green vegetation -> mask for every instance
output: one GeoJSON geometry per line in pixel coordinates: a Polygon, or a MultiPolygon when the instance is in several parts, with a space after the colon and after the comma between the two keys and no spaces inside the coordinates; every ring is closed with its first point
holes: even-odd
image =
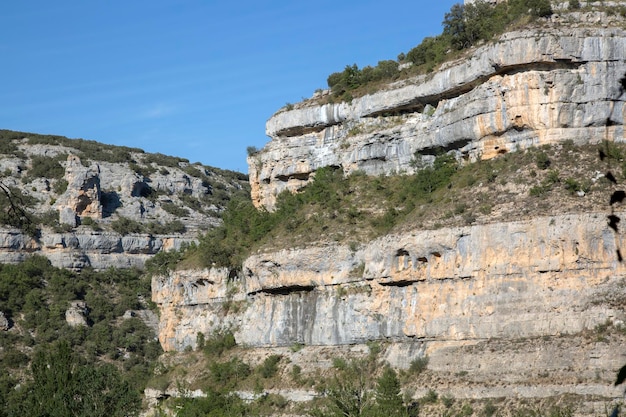
{"type": "Polygon", "coordinates": [[[0,224],[20,229],[25,233],[31,236],[37,236],[39,232],[37,218],[30,212],[35,203],[35,199],[30,196],[23,193],[18,189],[14,187],[7,186],[0,182],[0,224]]]}
{"type": "MultiPolygon", "coordinates": [[[[272,250],[296,246],[305,241],[331,241],[342,242],[354,249],[364,242],[393,230],[408,228],[435,229],[444,226],[460,226],[476,223],[559,213],[583,207],[602,209],[603,193],[611,183],[604,178],[597,179],[597,145],[575,146],[568,141],[561,144],[499,155],[493,159],[461,164],[450,154],[415,156],[413,166],[418,170],[412,175],[369,177],[357,171],[346,178],[341,170],[331,167],[322,168],[315,173],[314,180],[296,194],[284,193],[278,196],[275,212],[257,210],[248,199],[233,199],[222,216],[223,224],[209,232],[183,253],[154,260],[162,268],[175,268],[177,259],[182,259],[180,266],[224,266],[239,270],[242,260],[251,252],[270,245],[272,250]],[[580,197],[578,191],[584,191],[584,197],[580,197]]],[[[607,151],[614,162],[622,168],[626,148],[621,144],[611,144],[607,151]]]]}
{"type": "Polygon", "coordinates": [[[264,378],[270,378],[276,375],[278,368],[278,364],[282,357],[279,355],[269,355],[264,361],[259,370],[260,375],[264,378]]]}
{"type": "Polygon", "coordinates": [[[397,61],[411,63],[410,67],[400,70],[399,62],[392,60],[379,61],[375,67],[366,66],[360,70],[356,64],[346,66],[344,70],[328,76],[327,83],[331,91],[331,98],[349,102],[354,98],[377,90],[381,83],[388,83],[397,79],[408,77],[433,71],[441,63],[459,56],[459,52],[467,49],[483,41],[489,41],[515,24],[521,24],[553,14],[549,0],[510,0],[494,6],[482,1],[464,5],[459,3],[455,4],[445,16],[443,23],[443,33],[434,37],[427,37],[418,45],[405,54],[401,52],[397,61]]]}
{"type": "Polygon", "coordinates": [[[32,380],[19,387],[8,397],[6,416],[71,416],[122,417],[138,414],[141,404],[140,395],[123,377],[119,370],[110,364],[91,365],[81,363],[65,340],[49,346],[39,347],[31,365],[32,380]]]}
{"type": "Polygon", "coordinates": [[[111,228],[116,232],[122,235],[146,233],[157,235],[162,234],[169,234],[186,233],[186,226],[180,220],[176,220],[163,224],[156,222],[145,223],[123,217],[121,217],[111,223],[111,228]]]}
{"type": "Polygon", "coordinates": [[[171,214],[178,217],[185,217],[189,215],[189,211],[187,208],[181,207],[173,203],[164,203],[160,205],[162,209],[171,214]]]}
{"type": "Polygon", "coordinates": [[[55,179],[60,180],[64,176],[65,170],[59,162],[66,159],[67,155],[63,154],[55,158],[42,156],[33,156],[31,159],[31,167],[28,171],[27,176],[23,178],[25,182],[29,182],[37,178],[55,179]]]}
{"type": "Polygon", "coordinates": [[[89,159],[95,161],[103,161],[115,163],[134,162],[132,153],[142,154],[144,151],[140,149],[121,146],[106,145],[95,141],[80,139],[70,139],[60,136],[33,134],[35,133],[16,132],[4,130],[0,132],[0,138],[5,138],[16,139],[27,138],[30,145],[37,145],[35,144],[66,146],[77,150],[81,159],[89,159]]]}
{"type": "Polygon", "coordinates": [[[150,300],[150,281],[134,270],[111,270],[100,272],[85,270],[80,274],[52,267],[46,258],[34,256],[17,265],[0,265],[0,308],[11,324],[11,329],[0,338],[0,403],[10,405],[3,416],[42,415],[133,415],[137,411],[139,395],[152,372],[155,361],[162,351],[151,330],[138,317],[122,318],[126,310],[145,310],[144,300],[150,300]],[[74,300],[86,303],[85,317],[87,325],[69,326],[64,314],[74,300]],[[54,413],[48,414],[54,407],[70,407],[71,412],[61,408],[54,413]]]}

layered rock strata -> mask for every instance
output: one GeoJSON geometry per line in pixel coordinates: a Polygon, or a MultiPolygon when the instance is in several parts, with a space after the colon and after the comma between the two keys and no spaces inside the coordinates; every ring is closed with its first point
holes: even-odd
{"type": "Polygon", "coordinates": [[[183,271],[152,279],[153,299],[161,308],[160,340],[165,350],[182,350],[188,346],[195,347],[197,332],[209,334],[215,329],[233,328],[238,342],[250,346],[288,346],[298,342],[307,345],[344,345],[379,339],[402,341],[416,340],[457,342],[495,338],[509,339],[577,333],[609,320],[623,322],[625,306],[614,303],[611,294],[624,289],[624,266],[617,261],[616,251],[624,242],[608,228],[603,213],[546,217],[528,221],[490,224],[386,236],[370,243],[356,251],[335,245],[255,255],[246,260],[241,278],[229,270],[183,271]]]}
{"type": "Polygon", "coordinates": [[[417,162],[427,163],[440,150],[455,150],[460,158],[489,158],[497,154],[568,139],[578,143],[596,142],[605,139],[623,141],[624,97],[619,81],[626,71],[626,32],[620,28],[579,27],[569,28],[560,27],[506,33],[498,41],[475,49],[464,59],[447,64],[434,73],[393,84],[386,89],[347,102],[324,104],[311,100],[300,103],[292,110],[280,110],[267,121],[266,133],[272,139],[261,151],[248,158],[252,196],[256,205],[272,209],[280,192],[297,190],[309,182],[318,168],[326,166],[340,166],[346,174],[359,170],[371,175],[413,172],[417,162]]]}
{"type": "Polygon", "coordinates": [[[376,340],[383,343],[383,360],[398,368],[408,368],[412,361],[428,356],[429,384],[417,387],[416,399],[430,389],[458,398],[543,398],[573,393],[580,402],[579,414],[596,415],[609,398],[619,398],[621,391],[611,385],[615,372],[626,360],[623,354],[626,285],[624,265],[618,261],[617,250],[623,247],[624,239],[607,226],[605,213],[588,213],[537,218],[533,220],[424,231],[385,236],[354,251],[345,246],[334,245],[253,255],[246,260],[241,277],[226,269],[176,272],[152,279],[153,299],[160,307],[159,339],[166,352],[195,347],[199,331],[206,335],[226,329],[233,330],[237,343],[248,347],[251,356],[281,354],[307,371],[332,366],[332,357],[353,357],[367,352],[366,342],[376,340]]]}
{"type": "Polygon", "coordinates": [[[178,235],[164,236],[155,236],[148,234],[139,234],[122,236],[112,232],[96,232],[82,226],[72,232],[60,233],[43,231],[39,239],[34,239],[16,229],[0,229],[0,263],[17,263],[22,261],[33,254],[47,257],[53,266],[75,270],[79,270],[88,267],[98,270],[102,270],[110,268],[142,268],[147,260],[162,250],[180,249],[182,244],[194,242],[195,238],[178,235]]]}

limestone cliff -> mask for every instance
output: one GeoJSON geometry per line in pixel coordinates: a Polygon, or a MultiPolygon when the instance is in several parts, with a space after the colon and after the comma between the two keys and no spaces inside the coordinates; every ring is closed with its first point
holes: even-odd
{"type": "Polygon", "coordinates": [[[623,306],[610,303],[609,288],[623,289],[624,266],[616,260],[616,249],[622,246],[622,237],[616,238],[606,224],[604,213],[593,213],[539,218],[532,221],[490,224],[385,236],[354,252],[345,246],[332,245],[251,256],[245,263],[242,277],[234,278],[228,270],[184,271],[153,279],[153,299],[161,306],[161,342],[168,351],[195,345],[196,332],[211,333],[212,329],[231,326],[236,329],[237,340],[249,346],[288,346],[296,342],[308,345],[331,345],[352,344],[374,339],[467,341],[494,338],[514,338],[577,333],[609,320],[625,320],[623,306]],[[241,303],[234,313],[223,306],[232,306],[241,303]]]}
{"type": "MultiPolygon", "coordinates": [[[[580,414],[597,415],[604,400],[621,396],[611,385],[615,372],[625,361],[622,353],[626,315],[624,304],[626,271],[617,254],[625,239],[607,225],[605,212],[585,202],[555,213],[522,219],[495,217],[465,226],[426,230],[418,226],[356,245],[302,242],[300,249],[268,250],[251,255],[241,269],[180,270],[152,279],[152,294],[161,311],[159,339],[166,352],[196,348],[198,335],[230,328],[238,344],[248,347],[254,357],[277,351],[302,368],[327,369],[332,355],[361,352],[368,341],[384,343],[383,358],[393,366],[406,369],[416,359],[429,357],[427,385],[416,387],[415,399],[429,387],[459,398],[482,399],[504,397],[539,398],[572,393],[587,406],[580,414]]],[[[273,115],[265,126],[271,142],[248,158],[253,203],[272,210],[281,191],[297,191],[312,180],[317,169],[328,166],[340,167],[346,175],[359,170],[369,175],[410,174],[442,150],[454,152],[458,160],[475,161],[539,145],[568,141],[575,144],[597,143],[605,139],[623,143],[624,95],[619,82],[626,72],[626,34],[623,17],[594,10],[555,15],[544,27],[512,31],[427,75],[392,83],[376,92],[342,103],[325,102],[328,91],[273,115]]]]}
{"type": "Polygon", "coordinates": [[[553,19],[548,27],[509,32],[495,42],[474,49],[462,59],[446,64],[433,73],[394,83],[382,90],[347,102],[320,104],[314,99],[300,103],[291,110],[280,110],[267,121],[266,131],[271,140],[260,152],[248,158],[252,195],[255,205],[273,209],[277,195],[284,190],[295,191],[307,184],[319,167],[340,166],[346,174],[359,170],[371,175],[414,172],[413,158],[429,160],[438,150],[454,150],[459,158],[474,160],[529,147],[569,139],[582,143],[604,139],[623,141],[624,97],[619,88],[619,80],[626,71],[626,31],[610,24],[622,24],[619,16],[570,13],[553,19]],[[604,28],[597,25],[601,18],[604,28]]]}
{"type": "Polygon", "coordinates": [[[348,246],[332,245],[254,255],[245,262],[242,277],[236,277],[227,270],[181,271],[152,279],[153,299],[161,309],[159,338],[163,347],[169,351],[195,347],[198,332],[209,334],[218,329],[233,329],[238,343],[255,349],[271,348],[289,356],[291,361],[302,366],[323,366],[324,349],[333,348],[336,353],[371,340],[388,341],[384,358],[394,366],[406,369],[414,359],[429,356],[429,369],[437,375],[431,386],[460,398],[494,398],[503,396],[540,397],[567,393],[598,398],[616,398],[620,392],[610,386],[614,369],[621,367],[623,338],[594,341],[595,330],[603,325],[623,329],[626,313],[622,300],[626,294],[624,265],[617,261],[616,249],[623,246],[624,237],[615,235],[606,224],[604,212],[538,218],[534,220],[405,233],[382,237],[353,252],[348,246]],[[304,353],[289,353],[289,346],[304,345],[304,353]],[[469,371],[471,376],[460,381],[453,375],[469,371]],[[552,378],[540,378],[548,372],[552,378]]]}

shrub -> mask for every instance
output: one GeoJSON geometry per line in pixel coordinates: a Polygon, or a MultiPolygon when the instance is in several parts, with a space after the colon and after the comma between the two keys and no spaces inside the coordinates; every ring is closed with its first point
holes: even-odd
{"type": "Polygon", "coordinates": [[[163,204],[162,203],[161,208],[167,212],[177,217],[185,217],[189,215],[189,210],[183,207],[181,207],[173,203],[168,202],[163,204]]]}
{"type": "Polygon", "coordinates": [[[223,352],[231,349],[236,346],[236,341],[232,332],[227,330],[216,330],[209,338],[205,338],[204,346],[203,350],[205,354],[210,355],[215,355],[220,356],[223,352]]]}
{"type": "Polygon", "coordinates": [[[182,158],[170,156],[159,153],[150,153],[144,155],[143,162],[146,164],[155,164],[163,167],[178,168],[180,163],[189,163],[189,160],[182,158]]]}
{"type": "Polygon", "coordinates": [[[56,158],[41,156],[33,156],[31,160],[31,166],[27,173],[29,179],[41,178],[54,179],[61,179],[65,172],[63,166],[59,163],[59,159],[66,159],[67,155],[62,155],[56,158]]]}
{"type": "Polygon", "coordinates": [[[144,225],[141,223],[134,220],[123,217],[120,217],[119,219],[112,222],[111,226],[113,230],[123,236],[130,234],[138,234],[144,232],[144,225]]]}
{"type": "Polygon", "coordinates": [[[550,159],[549,158],[545,152],[541,151],[536,156],[535,161],[536,165],[539,169],[544,170],[550,167],[551,163],[550,159]]]}
{"type": "Polygon", "coordinates": [[[258,153],[259,151],[259,149],[255,146],[249,146],[246,148],[247,154],[248,156],[252,156],[258,153]]]}
{"type": "Polygon", "coordinates": [[[179,220],[175,220],[165,224],[161,224],[156,222],[152,222],[148,224],[147,229],[149,233],[162,235],[169,234],[182,234],[186,232],[186,227],[183,222],[179,220]]]}
{"type": "Polygon", "coordinates": [[[233,358],[227,362],[214,362],[208,365],[215,382],[227,387],[236,385],[237,382],[246,378],[251,374],[250,366],[242,361],[238,358],[233,358]]]}
{"type": "Polygon", "coordinates": [[[429,362],[429,357],[427,356],[423,356],[411,361],[409,369],[409,372],[413,374],[418,375],[426,370],[429,362]]]}
{"type": "Polygon", "coordinates": [[[68,182],[63,178],[59,178],[61,179],[56,180],[53,186],[53,191],[57,194],[62,194],[66,191],[68,186],[68,182]]]}
{"type": "Polygon", "coordinates": [[[81,221],[80,219],[81,225],[83,225],[89,227],[93,230],[96,231],[101,231],[102,229],[99,225],[97,221],[90,217],[84,216],[86,217],[81,217],[81,221]]]}
{"type": "Polygon", "coordinates": [[[260,366],[258,370],[262,377],[266,379],[273,377],[277,373],[278,369],[278,364],[283,357],[280,355],[269,355],[260,366]]]}
{"type": "Polygon", "coordinates": [[[438,395],[434,390],[430,389],[429,389],[425,396],[421,398],[421,402],[425,404],[429,404],[436,403],[438,399],[438,395]]]}

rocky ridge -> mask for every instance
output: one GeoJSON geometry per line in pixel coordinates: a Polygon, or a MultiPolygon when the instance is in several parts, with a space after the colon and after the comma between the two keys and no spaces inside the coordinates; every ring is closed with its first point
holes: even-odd
{"type": "Polygon", "coordinates": [[[1,185],[11,198],[1,202],[4,212],[10,212],[11,200],[25,209],[31,232],[11,226],[11,219],[6,217],[4,226],[0,231],[0,262],[19,262],[32,254],[47,256],[54,266],[79,270],[85,267],[97,269],[142,267],[147,259],[163,250],[180,249],[182,245],[195,241],[198,231],[220,224],[219,215],[233,194],[246,194],[247,185],[243,174],[213,169],[181,159],[157,154],[148,154],[138,149],[102,145],[94,142],[2,130],[3,144],[0,153],[4,154],[0,161],[1,185]]]}
{"type": "Polygon", "coordinates": [[[523,398],[538,398],[564,394],[594,397],[598,401],[619,397],[621,390],[612,388],[613,370],[621,366],[623,336],[596,339],[595,332],[603,326],[623,330],[626,317],[621,300],[625,295],[624,266],[616,260],[616,251],[625,241],[606,225],[604,212],[538,218],[533,220],[424,231],[382,237],[354,251],[347,246],[334,245],[253,255],[245,262],[243,276],[235,278],[230,270],[181,271],[152,279],[153,299],[161,308],[159,338],[166,352],[196,347],[198,331],[209,335],[218,330],[232,329],[238,343],[258,351],[279,352],[304,369],[329,368],[332,356],[349,355],[351,350],[374,339],[385,342],[384,359],[396,368],[407,369],[414,360],[428,356],[431,379],[415,392],[418,396],[431,387],[459,398],[494,398],[513,395],[523,398]],[[460,372],[470,375],[461,383],[453,377],[460,372]],[[296,353],[289,347],[302,346],[296,353]]]}

